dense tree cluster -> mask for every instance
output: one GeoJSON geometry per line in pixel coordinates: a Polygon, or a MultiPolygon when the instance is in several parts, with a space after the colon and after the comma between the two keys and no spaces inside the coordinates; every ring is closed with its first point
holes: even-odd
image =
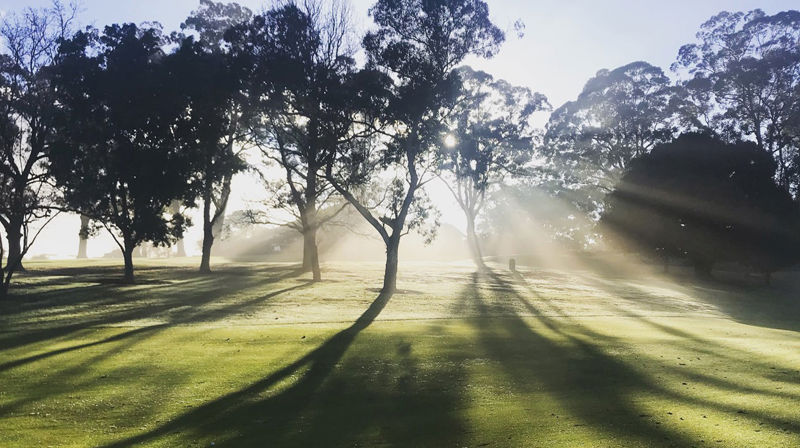
{"type": "MultiPolygon", "coordinates": [[[[431,239],[436,233],[437,213],[423,188],[435,178],[444,181],[465,213],[468,241],[478,267],[484,262],[477,226],[488,195],[501,189],[518,203],[541,194],[556,196],[591,218],[580,221],[593,225],[600,217],[642,249],[691,259],[701,272],[717,261],[735,260],[769,272],[795,261],[794,240],[798,232],[796,206],[800,179],[800,11],[787,11],[770,16],[760,11],[717,14],[702,26],[696,43],[683,46],[673,67],[677,82],[660,68],[641,61],[596,73],[576,99],[554,109],[544,129],[535,129],[533,115],[551,108],[545,96],[462,65],[467,57],[489,58],[497,53],[506,35],[490,21],[487,3],[481,0],[378,0],[369,11],[375,25],[363,37],[357,36],[346,1],[282,1],[258,14],[236,4],[203,0],[176,32],[165,33],[158,24],[115,24],[73,32],[75,10],[55,1],[52,7],[8,15],[0,28],[0,219],[8,246],[0,245],[3,294],[42,225],[60,211],[81,214],[81,255],[85,257],[85,239],[104,228],[113,235],[125,259],[125,279],[134,281],[133,253],[141,244],[176,245],[189,225],[186,209],[202,209],[202,272],[209,272],[213,243],[221,235],[235,175],[249,168],[261,169],[269,205],[290,211],[287,224],[303,234],[303,267],[321,281],[317,232],[348,206],[364,219],[386,246],[385,292],[395,291],[401,238],[413,230],[431,239]]],[[[247,210],[238,214],[252,222],[274,222],[269,216],[247,210]]],[[[575,238],[577,233],[555,220],[550,224],[559,235],[575,238]]]]}
{"type": "Polygon", "coordinates": [[[659,145],[650,153],[634,160],[614,191],[609,195],[603,221],[622,237],[622,243],[662,257],[666,262],[669,257],[684,257],[690,260],[698,274],[708,276],[716,262],[732,261],[744,263],[767,275],[796,261],[800,250],[800,209],[787,192],[774,182],[777,165],[772,156],[752,142],[727,143],[709,134],[684,134],[672,142],[659,145]]]}

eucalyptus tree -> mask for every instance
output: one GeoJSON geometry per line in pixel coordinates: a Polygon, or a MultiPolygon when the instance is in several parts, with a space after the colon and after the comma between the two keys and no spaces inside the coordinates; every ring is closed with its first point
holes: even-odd
{"type": "Polygon", "coordinates": [[[0,128],[0,219],[8,244],[6,256],[7,264],[2,267],[4,293],[15,271],[23,269],[22,259],[35,240],[39,230],[53,215],[53,207],[56,194],[52,187],[46,161],[53,132],[52,122],[54,93],[49,72],[57,51],[58,41],[69,33],[75,18],[75,7],[54,0],[51,6],[37,9],[31,8],[5,16],[0,23],[0,128]]]}
{"type": "MultiPolygon", "coordinates": [[[[167,57],[166,65],[173,83],[169,88],[181,93],[186,107],[176,126],[176,133],[182,141],[182,148],[192,154],[194,169],[192,179],[202,204],[203,232],[200,272],[211,272],[210,262],[213,243],[223,225],[224,217],[230,197],[233,176],[247,166],[242,156],[248,126],[248,104],[243,71],[231,53],[230,45],[224,38],[230,29],[249,20],[252,16],[252,11],[235,3],[220,3],[202,0],[199,9],[193,12],[181,26],[183,32],[172,35],[172,40],[178,44],[178,49],[167,57]]],[[[179,254],[183,245],[179,240],[179,254]]]]}
{"type": "Polygon", "coordinates": [[[484,267],[480,243],[476,230],[476,219],[484,208],[487,191],[494,185],[504,181],[510,182],[512,178],[528,174],[527,164],[531,161],[534,153],[534,132],[532,117],[535,112],[545,110],[549,107],[546,97],[527,88],[515,86],[481,71],[476,71],[469,67],[460,67],[458,73],[464,86],[452,115],[452,124],[441,155],[442,159],[443,179],[465,214],[467,225],[467,236],[473,258],[478,267],[484,267]]]}
{"type": "Polygon", "coordinates": [[[188,106],[181,92],[172,89],[173,75],[168,71],[162,46],[165,40],[158,29],[125,24],[108,26],[101,32],[94,29],[80,32],[62,42],[53,79],[58,91],[59,116],[50,151],[50,167],[66,208],[86,216],[109,231],[122,252],[125,265],[125,281],[134,281],[133,252],[141,243],[168,244],[182,234],[186,222],[182,214],[170,215],[167,210],[173,200],[180,199],[189,202],[194,192],[189,181],[194,166],[190,151],[182,147],[182,140],[176,137],[176,129],[188,106]]]}
{"type": "Polygon", "coordinates": [[[673,70],[685,72],[688,76],[681,84],[685,92],[684,101],[680,102],[683,117],[699,116],[704,119],[695,124],[697,129],[710,129],[731,141],[741,137],[754,140],[758,146],[773,154],[778,164],[777,178],[781,186],[788,191],[796,192],[800,179],[796,128],[792,126],[800,101],[800,11],[784,11],[771,16],[758,9],[748,12],[721,12],[704,23],[697,34],[698,42],[681,47],[677,60],[673,65],[673,70]]]}
{"type": "Polygon", "coordinates": [[[246,26],[233,31],[233,45],[242,52],[241,58],[248,61],[253,79],[249,87],[260,119],[254,123],[252,136],[264,159],[274,162],[284,172],[281,182],[267,181],[268,189],[274,194],[272,205],[289,210],[296,221],[288,223],[303,234],[303,269],[312,272],[314,281],[321,280],[317,236],[318,230],[342,209],[340,202],[333,199],[335,191],[323,176],[325,164],[339,143],[347,139],[352,127],[352,115],[348,113],[356,71],[352,41],[353,31],[348,3],[332,2],[326,5],[317,1],[296,2],[286,1],[254,19],[246,26]]]}
{"type": "Polygon", "coordinates": [[[326,176],[331,183],[354,207],[378,233],[386,246],[386,264],[382,292],[389,294],[396,290],[399,247],[402,236],[422,223],[432,212],[426,201],[415,201],[420,191],[436,170],[436,152],[446,131],[448,118],[457,100],[461,80],[455,69],[467,56],[490,57],[496,53],[505,36],[491,21],[487,4],[480,0],[379,0],[369,11],[378,28],[367,34],[363,41],[368,57],[368,69],[381,71],[394,81],[383,114],[378,121],[367,126],[379,128],[378,139],[340,145],[326,168],[326,176]],[[342,184],[343,180],[380,179],[382,174],[388,185],[381,197],[383,206],[378,209],[370,209],[370,202],[354,194],[357,190],[342,184]]]}
{"type": "Polygon", "coordinates": [[[675,132],[671,124],[672,110],[670,103],[673,93],[670,80],[661,69],[646,62],[639,61],[611,70],[601,70],[587,82],[577,99],[566,103],[553,112],[547,124],[543,148],[544,154],[560,174],[565,185],[592,184],[607,192],[611,190],[621,174],[633,158],[648,153],[656,144],[670,140],[675,132]]]}

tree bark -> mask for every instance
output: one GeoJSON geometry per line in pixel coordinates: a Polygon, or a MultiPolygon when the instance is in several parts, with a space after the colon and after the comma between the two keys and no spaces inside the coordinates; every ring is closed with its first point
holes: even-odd
{"type": "Polygon", "coordinates": [[[213,226],[211,214],[211,201],[212,201],[210,188],[209,187],[204,195],[203,218],[203,231],[202,252],[200,270],[201,273],[211,273],[210,262],[211,251],[214,239],[213,226]]]}
{"type": "Polygon", "coordinates": [[[13,220],[7,230],[8,251],[7,266],[7,270],[18,271],[24,272],[25,270],[22,261],[22,249],[21,245],[22,233],[22,223],[13,220]]]}
{"type": "Polygon", "coordinates": [[[392,294],[396,291],[399,253],[399,249],[400,237],[397,231],[389,240],[387,245],[385,270],[383,287],[381,292],[385,294],[392,294]]]}
{"type": "Polygon", "coordinates": [[[309,163],[308,172],[306,178],[306,184],[304,192],[304,200],[301,208],[304,244],[303,257],[303,268],[304,272],[312,271],[313,281],[317,282],[322,280],[319,259],[319,254],[316,237],[318,228],[317,203],[318,185],[317,172],[318,168],[314,163],[309,163]]]}
{"type": "Polygon", "coordinates": [[[81,215],[81,226],[79,232],[79,245],[77,257],[79,259],[84,259],[88,258],[87,249],[88,244],[89,224],[90,220],[87,216],[81,215]]]}
{"type": "Polygon", "coordinates": [[[313,276],[313,281],[317,282],[322,280],[321,275],[321,271],[319,261],[318,248],[316,238],[316,228],[310,226],[304,233],[304,265],[303,267],[305,272],[311,271],[313,276]]]}
{"type": "Polygon", "coordinates": [[[124,243],[123,255],[124,261],[124,282],[131,284],[135,282],[134,270],[133,261],[133,254],[135,247],[133,243],[127,240],[124,243]]]}

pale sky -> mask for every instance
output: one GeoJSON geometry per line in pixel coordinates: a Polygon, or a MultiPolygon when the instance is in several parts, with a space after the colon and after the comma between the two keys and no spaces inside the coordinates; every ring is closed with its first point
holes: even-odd
{"type": "MultiPolygon", "coordinates": [[[[469,64],[518,85],[527,86],[546,95],[555,107],[576,97],[587,80],[603,67],[611,69],[638,60],[644,60],[668,70],[681,45],[692,42],[700,24],[721,10],[744,11],[760,8],[771,14],[783,10],[800,8],[800,0],[601,0],[542,0],[532,1],[488,0],[491,16],[497,25],[508,31],[508,39],[497,56],[489,61],[469,60],[469,64]],[[518,40],[511,26],[519,18],[526,24],[525,36],[518,40]]],[[[166,32],[177,29],[182,20],[199,5],[199,0],[82,0],[81,25],[94,25],[100,27],[109,23],[155,21],[161,22],[166,32]]],[[[77,251],[78,217],[64,217],[57,220],[46,230],[30,253],[72,258],[77,251]]],[[[438,186],[430,193],[442,211],[443,221],[463,229],[465,220],[444,187],[438,186]]],[[[243,207],[247,199],[261,197],[256,184],[241,178],[235,187],[232,210],[243,207]]],[[[0,0],[0,15],[30,6],[37,7],[49,4],[49,0],[0,0]]],[[[89,241],[90,256],[99,256],[115,248],[110,238],[103,236],[89,241]]],[[[356,20],[365,27],[371,23],[366,11],[374,0],[352,0],[356,20]]],[[[196,226],[187,236],[187,251],[197,253],[200,230],[196,226]]],[[[259,12],[268,3],[260,0],[242,0],[237,2],[259,12]]]]}

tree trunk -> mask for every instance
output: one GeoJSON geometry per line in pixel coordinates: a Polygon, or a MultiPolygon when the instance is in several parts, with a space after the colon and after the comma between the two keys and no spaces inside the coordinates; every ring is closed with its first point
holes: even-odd
{"type": "Polygon", "coordinates": [[[400,232],[395,232],[387,244],[385,270],[383,287],[381,292],[387,294],[392,294],[396,291],[397,281],[398,261],[400,237],[398,234],[400,232]]]}
{"type": "Polygon", "coordinates": [[[321,273],[319,261],[318,248],[316,238],[316,228],[310,226],[304,233],[304,253],[303,268],[305,272],[311,271],[315,282],[321,281],[321,273]]]}
{"type": "Polygon", "coordinates": [[[213,233],[210,228],[210,224],[208,225],[204,225],[204,235],[202,243],[202,253],[200,269],[200,273],[211,273],[210,262],[211,252],[214,239],[213,233]]]}
{"type": "Polygon", "coordinates": [[[304,244],[303,257],[303,268],[304,272],[312,271],[313,281],[321,281],[321,272],[319,262],[319,255],[316,236],[318,227],[317,204],[318,185],[317,172],[317,167],[313,164],[309,164],[308,172],[304,194],[304,202],[301,212],[303,214],[302,219],[304,244]]]}
{"type": "Polygon", "coordinates": [[[89,226],[90,220],[88,217],[81,215],[81,226],[79,232],[79,245],[77,259],[87,259],[88,257],[87,251],[89,231],[89,226]]]}
{"type": "Polygon", "coordinates": [[[200,269],[200,273],[211,273],[210,262],[211,251],[214,239],[212,218],[211,215],[211,197],[212,191],[208,187],[204,195],[203,216],[203,228],[202,255],[200,269]]]}
{"type": "Polygon", "coordinates": [[[186,257],[187,255],[185,249],[184,239],[180,238],[177,242],[176,244],[177,248],[177,253],[175,254],[179,257],[186,257]]]}
{"type": "Polygon", "coordinates": [[[12,271],[25,271],[22,261],[22,251],[21,242],[22,236],[21,223],[12,222],[7,231],[8,251],[7,266],[7,270],[12,271]]]}
{"type": "Polygon", "coordinates": [[[665,255],[661,258],[663,258],[663,272],[665,273],[669,273],[669,256],[665,255]]]}
{"type": "Polygon", "coordinates": [[[135,247],[131,242],[125,241],[125,246],[123,250],[124,266],[124,282],[131,284],[135,282],[133,260],[133,254],[135,247]]]}
{"type": "Polygon", "coordinates": [[[475,229],[475,216],[467,212],[467,237],[472,257],[474,262],[479,269],[485,269],[486,266],[483,260],[482,251],[480,246],[480,242],[475,229]]]}

